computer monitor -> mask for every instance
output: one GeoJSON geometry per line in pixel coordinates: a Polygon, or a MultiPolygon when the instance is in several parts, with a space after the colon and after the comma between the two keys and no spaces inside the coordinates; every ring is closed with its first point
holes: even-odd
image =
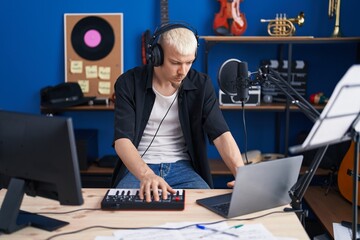
{"type": "Polygon", "coordinates": [[[52,231],[69,223],[40,215],[35,213],[31,213],[20,210],[21,205],[24,194],[35,197],[36,196],[52,199],[58,201],[62,205],[79,205],[83,204],[80,176],[72,122],[71,118],[59,117],[50,117],[42,115],[4,111],[0,111],[0,174],[2,181],[2,188],[8,188],[1,206],[0,213],[0,232],[11,233],[29,225],[35,227],[52,231]]]}

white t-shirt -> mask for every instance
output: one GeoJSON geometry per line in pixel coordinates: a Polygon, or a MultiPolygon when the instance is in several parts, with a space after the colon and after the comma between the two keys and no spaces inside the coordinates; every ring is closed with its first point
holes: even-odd
{"type": "Polygon", "coordinates": [[[153,108],[150,117],[143,134],[142,138],[138,147],[138,151],[141,156],[146,151],[146,152],[142,159],[148,164],[171,163],[180,160],[189,160],[189,158],[178,115],[178,97],[177,99],[178,89],[172,96],[163,96],[153,87],[156,96],[153,108]],[[160,124],[161,125],[155,137],[154,136],[160,124]],[[147,151],[146,150],[150,143],[151,145],[147,151]],[[167,115],[165,113],[169,111],[167,115]]]}

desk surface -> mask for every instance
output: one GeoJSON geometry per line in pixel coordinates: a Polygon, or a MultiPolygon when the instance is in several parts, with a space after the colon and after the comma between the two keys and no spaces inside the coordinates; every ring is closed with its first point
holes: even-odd
{"type": "MultiPolygon", "coordinates": [[[[342,221],[352,221],[352,204],[340,195],[341,194],[332,188],[326,195],[326,188],[316,186],[312,186],[307,189],[304,199],[330,235],[334,238],[333,227],[333,222],[339,223],[342,221]]],[[[360,222],[360,215],[358,220],[360,222]]]]}
{"type": "MultiPolygon", "coordinates": [[[[210,222],[225,219],[196,204],[196,199],[225,193],[229,192],[230,190],[213,189],[215,190],[186,190],[186,203],[184,211],[112,211],[90,210],[80,211],[68,214],[60,215],[53,215],[45,214],[43,215],[70,222],[70,224],[54,232],[48,232],[31,227],[24,228],[10,235],[0,235],[0,239],[44,239],[55,234],[68,232],[96,225],[102,225],[116,227],[139,227],[160,225],[169,222],[181,222],[185,221],[194,222],[210,222]]],[[[276,213],[255,220],[247,221],[236,221],[228,222],[229,226],[241,223],[261,223],[276,236],[289,237],[297,239],[310,239],[297,217],[294,213],[276,213]]],[[[50,200],[38,197],[34,198],[26,196],[24,198],[21,209],[26,211],[35,212],[49,212],[66,211],[83,208],[100,208],[100,203],[107,189],[92,189],[88,188],[83,190],[83,194],[85,201],[83,206],[61,206],[55,201],[50,200]]],[[[97,236],[111,236],[114,230],[110,230],[99,228],[94,228],[80,233],[59,237],[54,239],[93,239],[97,236]]],[[[239,217],[237,218],[253,217],[258,216],[264,213],[283,209],[283,207],[267,210],[239,217]]],[[[1,203],[7,190],[0,190],[0,201],[1,203]]]]}

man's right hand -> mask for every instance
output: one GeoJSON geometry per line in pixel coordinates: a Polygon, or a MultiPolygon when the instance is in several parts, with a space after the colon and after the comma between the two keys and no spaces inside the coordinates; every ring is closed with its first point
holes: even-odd
{"type": "Polygon", "coordinates": [[[171,188],[165,180],[159,176],[156,175],[141,158],[137,150],[133,144],[129,139],[125,138],[120,138],[115,141],[115,149],[118,155],[122,161],[131,173],[140,181],[140,185],[139,194],[140,199],[144,199],[144,195],[147,202],[151,202],[151,190],[153,193],[153,198],[156,202],[160,200],[158,190],[161,189],[162,193],[162,198],[166,200],[168,192],[175,194],[177,192],[171,188]]]}
{"type": "Polygon", "coordinates": [[[146,202],[151,202],[151,191],[153,196],[154,201],[160,201],[159,190],[160,188],[162,192],[162,199],[167,199],[167,196],[168,192],[174,194],[177,192],[172,188],[168,184],[162,177],[158,176],[154,173],[153,172],[149,172],[144,175],[142,179],[140,179],[140,184],[139,195],[140,199],[144,199],[144,195],[145,197],[146,202]]]}

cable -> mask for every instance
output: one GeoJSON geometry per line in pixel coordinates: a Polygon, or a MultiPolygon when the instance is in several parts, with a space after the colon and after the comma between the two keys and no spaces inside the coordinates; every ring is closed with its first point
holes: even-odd
{"type": "Polygon", "coordinates": [[[145,150],[141,156],[142,159],[143,157],[148,150],[152,144],[164,120],[168,114],[171,108],[175,101],[178,97],[180,91],[178,88],[177,92],[178,91],[175,97],[171,103],[165,114],[160,122],[158,127],[151,141],[148,146],[145,150]]]}
{"type": "Polygon", "coordinates": [[[247,164],[249,164],[249,162],[247,154],[247,129],[246,125],[245,110],[245,105],[244,101],[241,102],[243,113],[243,120],[244,136],[244,140],[245,148],[244,152],[246,163],[247,164]]]}
{"type": "Polygon", "coordinates": [[[293,212],[291,211],[272,211],[274,212],[265,213],[265,214],[253,217],[240,219],[235,218],[233,219],[227,219],[227,221],[248,221],[264,217],[274,214],[279,213],[284,213],[293,212]]]}
{"type": "Polygon", "coordinates": [[[59,212],[33,212],[36,214],[67,214],[76,212],[81,211],[85,211],[89,210],[96,211],[102,211],[102,209],[100,208],[80,208],[82,209],[77,209],[69,211],[59,212]]]}
{"type": "MultiPolygon", "coordinates": [[[[69,235],[78,233],[91,229],[96,228],[100,228],[116,230],[140,230],[144,229],[165,230],[180,230],[195,226],[200,224],[201,225],[210,225],[219,223],[223,222],[240,221],[247,221],[268,216],[274,214],[280,213],[297,212],[301,210],[291,210],[288,208],[284,208],[284,211],[275,211],[267,213],[257,216],[249,218],[242,218],[224,219],[217,221],[200,223],[196,223],[187,225],[180,227],[175,228],[157,227],[136,227],[132,228],[122,227],[112,227],[108,226],[98,225],[91,226],[77,230],[69,232],[61,233],[53,235],[46,239],[46,240],[50,240],[61,236],[69,235]]],[[[80,210],[87,210],[85,209],[77,209],[80,210]]]]}

